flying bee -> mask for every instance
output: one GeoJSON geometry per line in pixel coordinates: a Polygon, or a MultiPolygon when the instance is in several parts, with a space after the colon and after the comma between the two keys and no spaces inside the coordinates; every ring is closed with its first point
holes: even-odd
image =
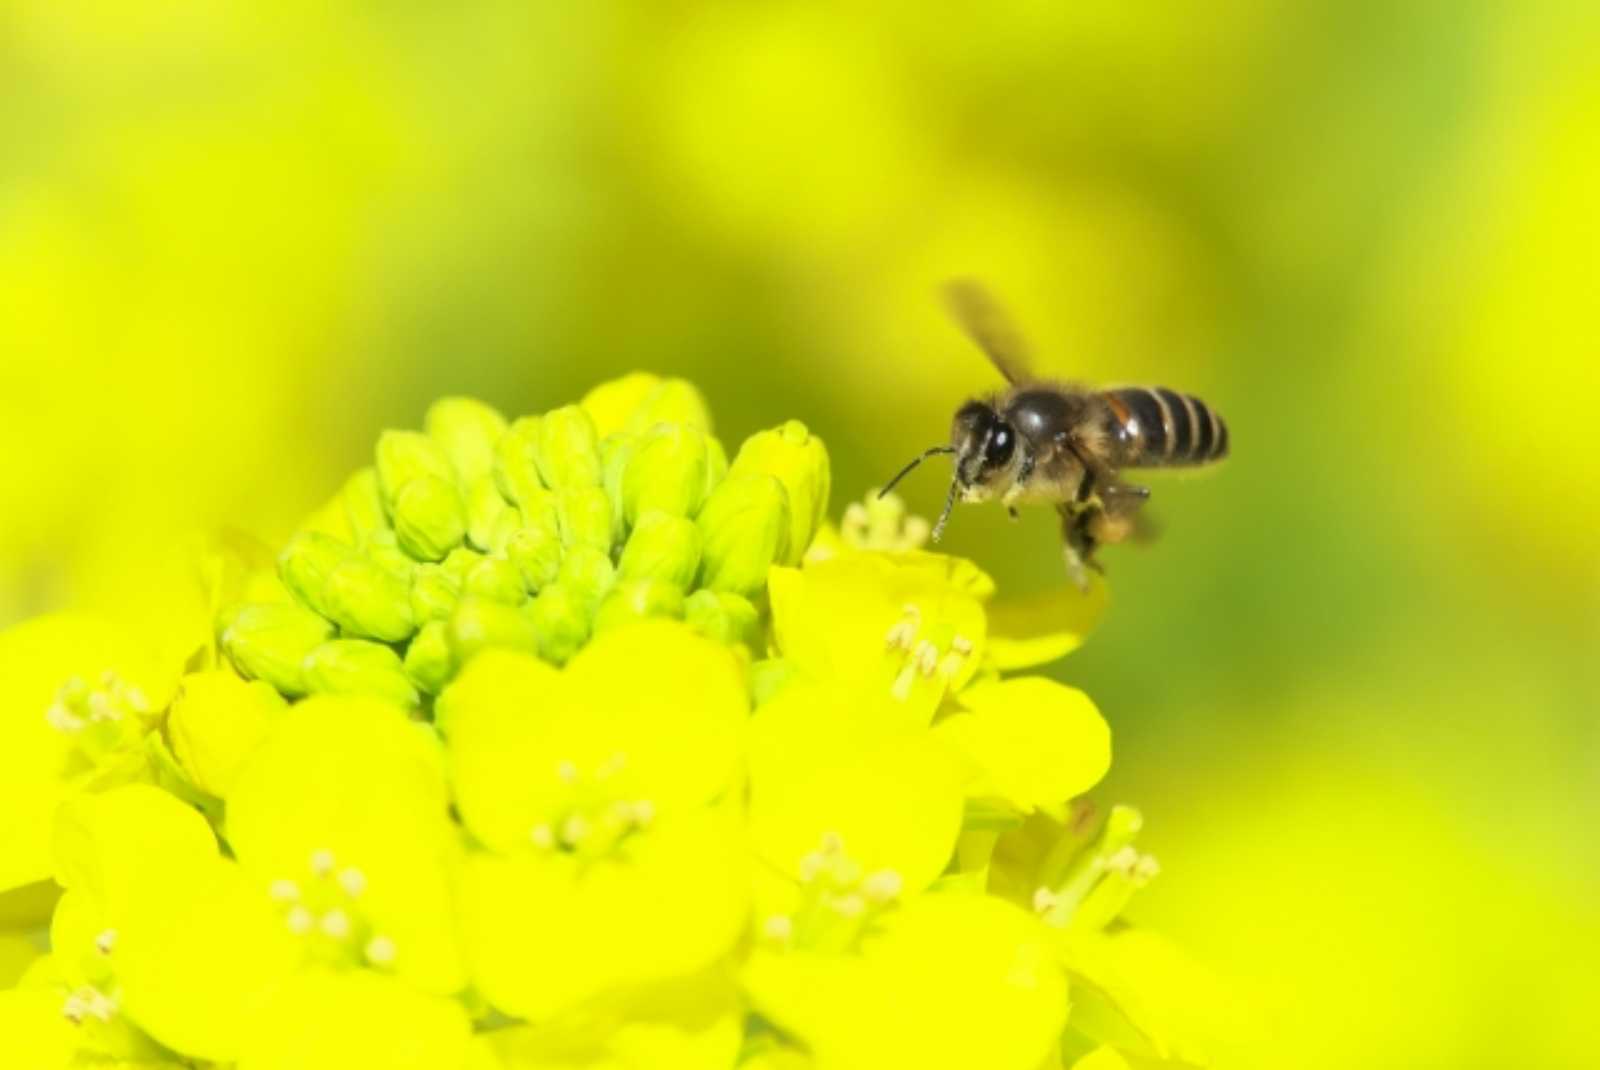
{"type": "Polygon", "coordinates": [[[1034,378],[1026,345],[997,304],[975,282],[957,281],[945,287],[946,304],[957,323],[1011,384],[1003,393],[966,401],[955,414],[949,445],[933,446],[908,463],[879,493],[884,495],[928,456],[955,455],[955,474],[931,538],[939,540],[957,500],[976,502],[999,499],[1015,518],[1017,504],[1053,503],[1059,515],[1068,573],[1078,586],[1087,587],[1087,569],[1103,571],[1093,555],[1101,544],[1120,542],[1136,532],[1136,514],[1149,498],[1149,488],[1120,481],[1121,468],[1193,467],[1218,462],[1229,454],[1229,432],[1222,418],[1201,399],[1161,387],[1117,387],[1098,389],[1034,378]]]}

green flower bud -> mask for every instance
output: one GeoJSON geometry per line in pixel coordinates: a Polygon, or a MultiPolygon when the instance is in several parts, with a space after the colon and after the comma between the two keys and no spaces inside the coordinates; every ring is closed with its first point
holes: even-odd
{"type": "Polygon", "coordinates": [[[325,598],[330,616],[347,634],[397,643],[409,637],[415,629],[415,618],[410,606],[410,584],[366,558],[353,558],[342,563],[329,574],[325,590],[325,598]]]}
{"type": "Polygon", "coordinates": [[[452,485],[457,480],[454,468],[444,451],[430,438],[420,432],[388,430],[381,434],[376,449],[376,469],[380,492],[392,515],[397,496],[408,483],[425,476],[432,476],[452,485]]]}
{"type": "Polygon", "coordinates": [[[707,435],[708,458],[705,487],[701,502],[705,501],[726,476],[729,469],[729,462],[724,448],[720,440],[713,436],[707,435]]]}
{"type": "Polygon", "coordinates": [[[362,542],[375,532],[388,529],[390,525],[379,487],[377,474],[374,468],[368,467],[360,470],[346,482],[341,495],[348,525],[357,541],[362,542]]]}
{"type": "Polygon", "coordinates": [[[637,433],[663,422],[684,423],[709,432],[712,426],[709,411],[703,398],[693,385],[682,379],[663,379],[650,373],[636,372],[594,387],[580,402],[602,435],[624,430],[637,433]]]}
{"type": "Polygon", "coordinates": [[[747,599],[731,593],[700,589],[685,600],[684,618],[687,623],[708,637],[724,643],[741,643],[752,645],[757,634],[759,615],[754,605],[747,599]]]}
{"type": "Polygon", "coordinates": [[[710,460],[706,434],[699,429],[681,424],[659,424],[639,439],[622,477],[622,498],[625,522],[631,528],[642,514],[653,509],[680,516],[692,516],[703,502],[710,460]]]}
{"type": "MultiPolygon", "coordinates": [[[[490,553],[504,555],[506,547],[512,537],[526,525],[521,510],[513,506],[508,506],[497,518],[490,536],[490,553]]],[[[551,526],[558,529],[558,523],[551,526]]]]}
{"type": "Polygon", "coordinates": [[[539,425],[536,458],[543,485],[553,489],[600,486],[602,473],[597,434],[593,422],[579,406],[574,405],[556,409],[545,414],[539,425]]]}
{"type": "Polygon", "coordinates": [[[433,620],[424,625],[408,645],[403,665],[407,677],[420,691],[436,695],[454,674],[455,663],[450,637],[450,623],[442,620],[433,620]]]}
{"type": "Polygon", "coordinates": [[[306,682],[312,693],[321,694],[372,696],[409,709],[419,706],[421,697],[405,675],[400,657],[389,646],[361,639],[336,639],[320,645],[306,657],[303,668],[306,682]]]}
{"type": "Polygon", "coordinates": [[[493,474],[495,445],[506,430],[506,421],[500,413],[482,401],[463,397],[449,397],[435,402],[426,413],[424,423],[427,434],[443,451],[450,460],[461,482],[466,485],[493,474]]]}
{"type": "Polygon", "coordinates": [[[610,500],[614,518],[624,518],[626,514],[623,502],[622,491],[624,474],[636,447],[636,437],[626,432],[618,432],[607,436],[601,443],[600,448],[602,463],[602,483],[610,500]]]}
{"type": "Polygon", "coordinates": [[[244,681],[228,670],[214,670],[183,676],[167,717],[166,729],[174,757],[183,772],[199,789],[219,798],[226,797],[243,762],[261,741],[275,719],[288,706],[277,690],[264,680],[244,681]]]}
{"type": "Polygon", "coordinates": [[[443,565],[425,564],[417,567],[413,576],[411,588],[411,602],[414,619],[422,623],[447,620],[454,611],[459,601],[464,582],[443,565]]]}
{"type": "Polygon", "coordinates": [[[617,583],[604,599],[594,615],[594,629],[596,633],[634,621],[658,617],[681,618],[684,612],[684,594],[680,588],[663,580],[645,579],[617,583]]]}
{"type": "Polygon", "coordinates": [[[477,549],[486,552],[491,550],[496,529],[502,517],[516,508],[507,503],[491,475],[480,478],[469,485],[466,495],[467,537],[471,545],[477,549]]]}
{"type": "Polygon", "coordinates": [[[466,576],[486,555],[464,546],[452,550],[441,563],[441,567],[459,583],[464,583],[466,576]]]}
{"type": "Polygon", "coordinates": [[[729,475],[763,474],[773,476],[781,481],[788,495],[790,531],[781,563],[792,565],[799,562],[826,514],[831,481],[829,457],[821,440],[808,432],[804,424],[792,419],[777,429],[758,432],[743,443],[729,470],[729,475]]]}
{"type": "Polygon", "coordinates": [[[538,654],[554,664],[563,664],[590,638],[591,616],[581,595],[568,589],[558,581],[548,586],[528,605],[528,616],[538,634],[538,654]]]}
{"type": "Polygon", "coordinates": [[[400,547],[398,537],[394,531],[385,529],[373,533],[361,548],[361,555],[390,575],[409,585],[411,581],[417,562],[400,547]]]}
{"type": "Polygon", "coordinates": [[[535,653],[539,650],[539,637],[530,615],[522,609],[481,597],[464,597],[449,623],[449,643],[456,667],[464,667],[478,651],[493,647],[504,647],[535,653]]]}
{"type": "Polygon", "coordinates": [[[591,616],[616,579],[617,571],[607,554],[593,547],[577,546],[565,552],[555,585],[573,594],[583,606],[586,615],[591,616]]]}
{"type": "Polygon", "coordinates": [[[301,603],[323,615],[328,616],[324,594],[328,577],[339,564],[358,556],[351,547],[330,536],[316,532],[304,531],[292,538],[280,554],[278,560],[278,574],[283,583],[301,603]]]}
{"type": "Polygon", "coordinates": [[[777,478],[766,475],[730,475],[713,493],[696,520],[702,537],[701,583],[704,587],[754,598],[765,588],[769,566],[785,558],[790,529],[786,492],[777,478]]]}
{"type": "Polygon", "coordinates": [[[232,664],[247,678],[264,680],[285,695],[298,696],[308,692],[301,665],[310,651],[333,636],[333,628],[329,622],[310,610],[292,603],[246,604],[234,612],[220,639],[223,649],[232,664]]]}
{"type": "Polygon", "coordinates": [[[555,528],[525,527],[512,535],[506,544],[505,554],[518,568],[528,589],[537,592],[556,580],[562,561],[563,549],[559,533],[555,528]]]}
{"type": "Polygon", "coordinates": [[[557,492],[556,499],[562,543],[567,547],[590,546],[609,554],[613,541],[613,517],[609,500],[603,488],[597,485],[589,487],[569,487],[557,492]]]}
{"type": "Polygon", "coordinates": [[[544,488],[538,469],[537,459],[540,419],[536,417],[522,417],[513,422],[496,446],[494,476],[503,497],[511,503],[524,507],[544,488]]]}
{"type": "Polygon", "coordinates": [[[427,476],[414,479],[402,487],[393,504],[393,516],[396,534],[401,547],[414,558],[425,561],[439,561],[465,538],[466,516],[461,497],[455,483],[427,476]]]}
{"type": "Polygon", "coordinates": [[[621,553],[618,569],[618,576],[627,580],[653,578],[660,579],[687,590],[694,580],[700,564],[701,538],[699,530],[694,522],[685,518],[658,511],[650,511],[641,515],[621,553]]]}
{"type": "Polygon", "coordinates": [[[522,603],[527,598],[527,589],[518,566],[511,561],[501,557],[486,557],[480,561],[467,573],[463,588],[466,594],[479,596],[514,606],[522,603]]]}

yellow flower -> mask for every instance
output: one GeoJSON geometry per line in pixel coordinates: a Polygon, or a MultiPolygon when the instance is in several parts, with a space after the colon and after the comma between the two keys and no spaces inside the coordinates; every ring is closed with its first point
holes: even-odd
{"type": "Polygon", "coordinates": [[[457,804],[467,829],[482,846],[468,860],[462,917],[473,980],[488,1001],[506,1014],[545,1022],[588,1001],[700,971],[729,951],[743,926],[749,893],[734,792],[742,764],[746,696],[739,663],[729,650],[674,622],[646,621],[602,633],[561,671],[523,654],[497,650],[481,654],[441,696],[437,713],[448,747],[457,804]]]}

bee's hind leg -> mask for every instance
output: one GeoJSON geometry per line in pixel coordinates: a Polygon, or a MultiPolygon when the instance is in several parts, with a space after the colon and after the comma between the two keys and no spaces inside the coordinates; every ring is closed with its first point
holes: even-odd
{"type": "Polygon", "coordinates": [[[1093,509],[1088,521],[1090,535],[1099,543],[1121,542],[1131,537],[1149,538],[1153,533],[1139,509],[1149,500],[1150,491],[1147,487],[1115,483],[1101,488],[1099,495],[1099,508],[1093,509]]]}
{"type": "Polygon", "coordinates": [[[1093,555],[1101,542],[1094,530],[1104,512],[1099,506],[1075,507],[1063,506],[1057,507],[1061,517],[1064,561],[1069,577],[1080,590],[1087,591],[1089,584],[1089,570],[1103,574],[1104,569],[1093,555]]]}

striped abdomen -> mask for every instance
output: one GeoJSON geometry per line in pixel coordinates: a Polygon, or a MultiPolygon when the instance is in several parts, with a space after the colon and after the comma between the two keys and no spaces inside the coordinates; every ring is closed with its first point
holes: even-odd
{"type": "Polygon", "coordinates": [[[1229,451],[1228,429],[1221,417],[1200,399],[1164,388],[1127,387],[1105,391],[1101,395],[1111,413],[1111,433],[1122,448],[1122,466],[1134,467],[1176,466],[1205,464],[1225,458],[1229,451]]]}

